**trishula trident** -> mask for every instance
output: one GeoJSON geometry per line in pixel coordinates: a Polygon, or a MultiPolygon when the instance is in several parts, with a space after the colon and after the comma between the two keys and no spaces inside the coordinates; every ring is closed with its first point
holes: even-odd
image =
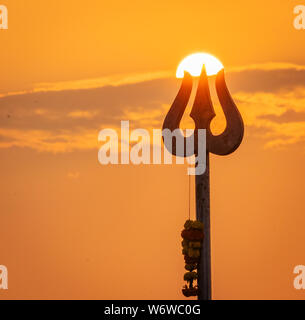
{"type": "MultiPolygon", "coordinates": [[[[205,67],[203,67],[198,85],[198,89],[190,116],[195,121],[195,128],[194,135],[195,147],[194,156],[198,155],[197,149],[198,129],[206,129],[206,170],[204,174],[200,175],[196,175],[196,212],[197,220],[201,221],[204,225],[204,238],[198,270],[198,274],[199,300],[211,300],[211,256],[210,233],[210,184],[209,161],[209,153],[225,156],[232,153],[238,148],[242,141],[244,133],[244,126],[242,118],[227,88],[224,73],[224,69],[218,72],[216,79],[216,91],[227,122],[226,128],[221,135],[215,136],[211,133],[210,126],[211,121],[216,115],[212,104],[207,76],[205,67]]],[[[189,73],[185,72],[180,90],[165,119],[163,126],[163,130],[168,129],[172,132],[178,128],[191,94],[193,82],[192,77],[189,73]]],[[[192,155],[185,152],[184,150],[184,154],[177,154],[176,149],[172,148],[169,149],[164,139],[165,147],[171,151],[173,155],[187,157],[192,155]]],[[[182,135],[185,147],[187,138],[182,135]]],[[[172,137],[172,146],[175,146],[175,144],[172,137]]]]}

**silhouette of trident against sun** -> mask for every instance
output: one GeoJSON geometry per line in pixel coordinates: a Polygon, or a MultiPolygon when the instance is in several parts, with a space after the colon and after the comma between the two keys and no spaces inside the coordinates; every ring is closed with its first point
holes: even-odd
{"type": "MultiPolygon", "coordinates": [[[[177,77],[183,77],[183,70],[184,76],[181,87],[164,121],[163,128],[172,131],[179,128],[180,122],[184,113],[192,91],[193,81],[192,76],[200,76],[198,88],[190,116],[195,121],[194,141],[197,146],[198,129],[206,129],[206,170],[204,174],[200,175],[196,175],[196,218],[204,224],[204,237],[198,269],[198,276],[199,300],[211,300],[211,257],[210,234],[210,183],[209,160],[209,153],[225,156],[233,153],[240,145],[242,141],[244,133],[244,126],[242,118],[229,92],[225,80],[223,65],[215,57],[205,54],[195,54],[184,59],[194,64],[185,65],[184,70],[178,68],[177,77]],[[211,120],[216,116],[211,99],[208,80],[208,75],[217,74],[216,79],[216,91],[225,116],[227,125],[223,133],[215,137],[211,132],[210,127],[211,120]],[[198,73],[198,62],[201,58],[201,65],[198,73]]],[[[165,146],[173,155],[185,157],[191,155],[187,154],[178,154],[174,147],[171,151],[164,140],[165,146]]],[[[185,145],[188,138],[183,137],[185,145]]],[[[197,155],[196,147],[193,155],[197,155]]],[[[171,140],[172,146],[176,145],[171,140]]]]}

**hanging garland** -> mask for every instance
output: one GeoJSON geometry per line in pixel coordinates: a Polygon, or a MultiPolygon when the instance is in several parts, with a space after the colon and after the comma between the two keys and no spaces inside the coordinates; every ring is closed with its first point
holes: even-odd
{"type": "Polygon", "coordinates": [[[183,248],[182,253],[184,256],[185,264],[185,268],[188,272],[184,273],[184,280],[187,281],[187,285],[184,286],[182,293],[187,297],[198,296],[199,292],[198,284],[194,286],[194,282],[198,280],[198,267],[200,260],[200,255],[203,240],[204,236],[203,229],[203,223],[197,221],[187,220],[184,225],[184,229],[181,234],[182,238],[183,238],[182,245],[183,248]]]}

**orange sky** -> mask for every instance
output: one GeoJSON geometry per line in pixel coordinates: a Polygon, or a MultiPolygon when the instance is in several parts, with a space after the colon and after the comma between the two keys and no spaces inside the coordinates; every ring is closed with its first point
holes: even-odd
{"type": "MultiPolygon", "coordinates": [[[[305,205],[303,200],[305,147],[305,31],[296,31],[293,26],[293,8],[302,1],[209,1],[118,1],[114,3],[101,1],[70,1],[2,0],[9,10],[9,30],[0,30],[1,58],[0,93],[0,181],[1,203],[0,264],[7,265],[9,272],[9,291],[0,291],[0,298],[80,299],[180,299],[183,282],[183,259],[180,248],[180,231],[187,216],[188,200],[188,179],[185,166],[102,166],[97,162],[98,132],[107,127],[117,128],[122,120],[131,120],[133,128],[161,128],[162,121],[179,88],[180,81],[174,78],[176,68],[180,60],[191,53],[203,50],[214,54],[225,64],[228,86],[244,118],[246,129],[244,142],[235,153],[226,157],[211,157],[211,195],[213,299],[305,299],[305,293],[293,288],[293,267],[305,263],[304,245],[305,205]]],[[[220,112],[212,127],[218,130],[223,126],[223,116],[220,112]]]]}

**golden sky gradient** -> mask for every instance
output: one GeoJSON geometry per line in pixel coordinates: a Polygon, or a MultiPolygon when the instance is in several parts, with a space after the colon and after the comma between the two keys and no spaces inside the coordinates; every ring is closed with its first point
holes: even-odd
{"type": "MultiPolygon", "coordinates": [[[[188,214],[188,179],[185,166],[101,166],[97,159],[99,131],[104,128],[119,128],[121,120],[130,120],[134,128],[161,128],[163,119],[182,81],[174,78],[178,63],[188,54],[200,51],[212,53],[225,65],[228,86],[245,121],[245,138],[240,148],[232,155],[225,157],[211,156],[211,206],[213,299],[305,299],[305,293],[293,288],[293,267],[305,263],[305,205],[304,201],[305,119],[305,31],[296,31],[293,26],[293,8],[303,1],[165,1],[80,1],[2,0],[9,10],[9,30],[0,30],[1,51],[0,100],[0,182],[1,201],[0,264],[7,265],[9,272],[9,291],[0,291],[0,299],[81,299],[181,299],[184,269],[180,246],[180,232],[188,214]]],[[[215,99],[217,115],[213,125],[214,132],[220,132],[224,125],[223,116],[215,99]]],[[[185,114],[184,125],[192,124],[185,114]]]]}

